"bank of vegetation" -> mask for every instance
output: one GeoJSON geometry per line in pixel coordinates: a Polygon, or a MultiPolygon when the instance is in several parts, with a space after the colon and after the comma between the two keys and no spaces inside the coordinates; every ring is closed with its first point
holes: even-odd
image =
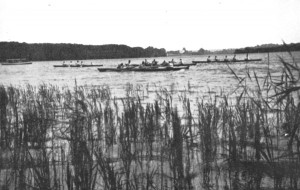
{"type": "Polygon", "coordinates": [[[197,51],[193,51],[185,49],[184,47],[183,50],[179,51],[180,50],[174,51],[168,51],[167,54],[169,56],[186,56],[201,55],[218,54],[233,54],[235,51],[235,49],[227,49],[215,50],[211,51],[213,50],[208,50],[201,48],[197,51]]]}
{"type": "Polygon", "coordinates": [[[236,54],[241,53],[260,53],[277,52],[283,52],[287,50],[287,49],[290,51],[300,51],[300,43],[291,43],[289,44],[281,44],[283,45],[275,44],[266,44],[253,47],[248,47],[237,49],[235,51],[236,54]]]}
{"type": "Polygon", "coordinates": [[[231,54],[250,53],[260,53],[277,52],[294,51],[300,51],[300,43],[292,43],[290,44],[281,44],[283,45],[275,44],[267,44],[259,45],[252,47],[248,47],[236,49],[231,48],[231,49],[212,50],[208,50],[201,48],[197,51],[186,50],[184,47],[183,50],[169,51],[167,52],[168,56],[182,56],[201,55],[220,54],[231,54]]]}
{"type": "Polygon", "coordinates": [[[32,61],[57,60],[73,60],[96,59],[126,58],[152,57],[166,56],[166,49],[159,49],[151,47],[146,48],[136,47],[131,47],[124,45],[117,45],[113,44],[107,45],[92,45],[70,44],[52,44],[48,43],[32,44],[13,42],[0,42],[0,61],[4,61],[8,59],[17,58],[26,58],[32,61]]]}
{"type": "Polygon", "coordinates": [[[107,86],[63,88],[48,85],[19,87],[7,86],[0,86],[0,159],[1,189],[105,189],[110,190],[123,189],[127,190],[138,189],[173,189],[177,190],[190,189],[299,189],[300,185],[300,108],[298,91],[299,69],[296,63],[291,63],[281,60],[283,64],[281,77],[272,77],[268,71],[262,83],[254,72],[248,70],[246,76],[239,76],[229,67],[239,86],[237,90],[238,94],[235,103],[230,104],[227,95],[213,96],[205,100],[200,97],[198,101],[189,99],[191,93],[196,90],[190,86],[180,93],[179,102],[174,102],[176,89],[159,88],[152,93],[146,88],[134,88],[129,84],[126,89],[126,97],[119,99],[114,98],[107,86]],[[143,102],[143,97],[155,92],[156,98],[151,103],[143,102]],[[249,82],[257,82],[256,88],[251,90],[247,84],[249,82]]]}

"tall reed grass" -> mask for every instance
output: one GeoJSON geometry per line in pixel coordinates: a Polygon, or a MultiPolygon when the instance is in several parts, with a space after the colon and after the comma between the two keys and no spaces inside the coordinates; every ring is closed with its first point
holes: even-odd
{"type": "Polygon", "coordinates": [[[199,101],[191,100],[192,87],[188,83],[188,88],[177,98],[176,85],[172,85],[169,89],[162,87],[151,93],[148,85],[144,90],[140,85],[137,89],[128,83],[125,97],[116,99],[112,97],[109,87],[93,87],[77,86],[73,89],[65,87],[61,88],[50,85],[43,85],[36,87],[29,85],[23,88],[0,86],[0,146],[1,152],[0,163],[1,189],[170,189],[299,189],[300,183],[300,125],[299,88],[299,71],[297,63],[288,63],[279,57],[283,65],[282,75],[279,79],[272,77],[269,71],[261,81],[255,71],[246,70],[246,76],[238,76],[229,65],[229,70],[237,80],[239,93],[234,104],[228,104],[229,95],[211,96],[208,101],[199,97],[199,101]],[[153,93],[157,96],[152,102],[144,102],[146,94],[153,93]],[[254,90],[248,87],[251,82],[256,84],[254,90]]]}

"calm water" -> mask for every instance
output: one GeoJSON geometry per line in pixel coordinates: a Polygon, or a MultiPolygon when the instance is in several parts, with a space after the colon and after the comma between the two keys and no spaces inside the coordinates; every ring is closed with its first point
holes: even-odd
{"type": "MultiPolygon", "coordinates": [[[[0,84],[22,86],[25,84],[38,85],[43,83],[48,84],[52,84],[60,86],[75,86],[75,79],[78,85],[109,85],[113,93],[117,96],[123,92],[127,83],[144,86],[149,85],[150,89],[156,86],[170,87],[173,83],[179,91],[186,88],[188,84],[199,93],[214,92],[219,92],[221,89],[226,92],[230,92],[235,89],[237,82],[234,78],[227,65],[223,63],[199,64],[196,66],[191,66],[189,70],[184,70],[173,72],[143,73],[135,72],[115,73],[111,72],[99,73],[95,67],[89,68],[54,68],[53,65],[62,64],[62,61],[46,61],[42,62],[36,61],[32,65],[10,66],[6,66],[0,65],[0,84]]],[[[240,63],[230,64],[230,67],[237,73],[242,76],[245,74],[246,68],[253,70],[261,77],[265,76],[268,66],[268,54],[265,53],[261,54],[250,54],[250,58],[260,58],[264,60],[260,62],[240,63]]],[[[286,61],[292,61],[288,53],[270,53],[269,58],[271,73],[278,75],[282,68],[278,56],[282,56],[286,61]]],[[[103,64],[103,67],[114,67],[120,63],[127,63],[128,59],[103,59],[101,60],[84,60],[83,64],[103,64]]],[[[183,63],[190,63],[194,60],[206,60],[207,56],[185,56],[181,57],[176,57],[161,57],[155,59],[161,62],[164,60],[169,61],[173,58],[176,62],[182,57],[183,63]]],[[[135,58],[130,61],[135,64],[139,64],[146,58],[135,58]]],[[[300,61],[300,52],[292,52],[296,61],[300,61]]],[[[244,59],[246,54],[238,54],[236,59],[244,59]]],[[[218,59],[223,59],[225,55],[218,55],[218,59]]],[[[150,62],[154,58],[147,58],[150,62]]],[[[229,59],[234,55],[228,55],[229,59]]]]}
{"type": "MultiPolygon", "coordinates": [[[[200,64],[193,66],[188,70],[173,72],[149,73],[130,72],[128,73],[99,73],[96,68],[54,68],[53,65],[62,64],[62,61],[50,61],[48,62],[35,62],[31,65],[17,66],[4,66],[0,65],[0,84],[8,85],[23,86],[27,84],[36,85],[45,83],[60,86],[75,86],[75,79],[78,85],[85,85],[89,86],[96,85],[109,85],[112,91],[113,95],[118,96],[124,95],[124,90],[128,83],[144,86],[150,85],[150,90],[156,88],[156,86],[165,87],[168,89],[175,88],[179,92],[187,87],[188,83],[195,92],[192,96],[196,96],[200,94],[203,96],[220,92],[221,88],[226,93],[231,93],[236,87],[237,83],[227,65],[223,63],[211,64],[200,64]]],[[[260,58],[264,60],[260,62],[242,63],[229,64],[230,68],[240,76],[244,76],[248,68],[251,71],[255,71],[261,80],[267,74],[268,66],[273,76],[279,76],[283,67],[279,60],[278,56],[282,56],[286,61],[291,62],[291,57],[286,53],[271,53],[268,60],[268,54],[251,54],[250,58],[260,58]]],[[[203,172],[194,179],[195,189],[202,189],[200,184],[204,184],[208,185],[216,183],[222,188],[227,180],[233,177],[237,180],[243,177],[243,170],[233,176],[228,176],[224,168],[222,175],[211,168],[206,170],[205,167],[201,167],[198,162],[195,162],[191,171],[197,172],[197,169],[203,169],[203,172]]],[[[108,60],[85,60],[83,64],[102,64],[106,67],[113,67],[122,62],[127,62],[129,59],[110,59],[108,60]]],[[[273,180],[265,175],[261,182],[260,187],[273,187],[273,180]]],[[[181,57],[184,62],[189,63],[195,60],[205,60],[207,56],[190,56],[188,57],[181,57]]],[[[164,60],[168,61],[172,59],[179,60],[180,57],[162,57],[156,59],[160,62],[164,60]]],[[[300,59],[300,52],[292,52],[297,63],[300,59]]],[[[131,59],[132,63],[141,63],[143,58],[131,59]]],[[[236,57],[239,59],[244,59],[245,55],[241,54],[236,57]]],[[[255,88],[255,84],[248,82],[249,86],[255,88]]],[[[203,189],[214,189],[211,187],[207,186],[203,186],[203,189]]],[[[225,56],[219,55],[220,60],[225,56]]],[[[245,178],[245,183],[247,182],[248,178],[245,178]]],[[[191,97],[191,101],[195,100],[191,97]]],[[[253,174],[250,172],[249,176],[253,174]]]]}

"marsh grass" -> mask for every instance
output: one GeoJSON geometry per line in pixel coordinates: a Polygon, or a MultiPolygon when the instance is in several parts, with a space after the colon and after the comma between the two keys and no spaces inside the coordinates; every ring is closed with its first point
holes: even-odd
{"type": "Polygon", "coordinates": [[[222,93],[218,95],[210,94],[206,99],[197,96],[197,100],[191,99],[196,92],[189,82],[186,90],[179,90],[175,84],[168,88],[155,86],[155,91],[150,91],[148,84],[143,90],[142,86],[135,87],[129,84],[125,87],[125,97],[113,98],[109,88],[105,86],[88,87],[75,85],[74,90],[67,87],[61,88],[45,84],[38,87],[28,85],[24,88],[0,86],[0,144],[1,150],[0,165],[1,189],[155,189],[299,189],[300,183],[300,131],[299,83],[299,70],[296,62],[289,63],[279,57],[283,65],[281,79],[272,77],[268,70],[263,80],[253,71],[246,67],[244,76],[238,76],[229,65],[229,70],[237,80],[236,98],[233,104],[229,103],[230,96],[222,93]],[[146,100],[151,94],[156,98],[152,101],[146,100]]]}

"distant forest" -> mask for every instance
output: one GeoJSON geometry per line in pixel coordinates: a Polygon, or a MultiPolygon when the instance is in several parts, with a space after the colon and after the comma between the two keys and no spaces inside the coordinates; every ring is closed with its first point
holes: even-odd
{"type": "Polygon", "coordinates": [[[73,60],[96,59],[124,58],[152,57],[166,56],[166,50],[149,47],[145,49],[140,47],[131,47],[124,45],[117,45],[113,44],[105,45],[92,45],[70,44],[54,44],[46,43],[32,44],[13,42],[0,42],[0,61],[4,61],[8,59],[19,58],[25,58],[32,61],[57,60],[73,60]]]}
{"type": "Polygon", "coordinates": [[[293,43],[289,44],[285,44],[281,45],[275,44],[266,44],[253,47],[249,47],[237,49],[235,51],[236,54],[241,53],[258,53],[275,52],[293,51],[300,51],[300,43],[293,43]]]}
{"type": "Polygon", "coordinates": [[[252,47],[248,47],[236,49],[226,49],[211,51],[213,50],[208,50],[201,48],[197,51],[191,51],[187,50],[184,48],[181,50],[173,51],[169,51],[166,53],[170,56],[183,55],[199,55],[218,54],[229,54],[248,53],[258,53],[275,52],[294,51],[300,51],[300,43],[292,43],[290,44],[280,44],[282,45],[276,44],[267,44],[259,45],[252,47]]]}

